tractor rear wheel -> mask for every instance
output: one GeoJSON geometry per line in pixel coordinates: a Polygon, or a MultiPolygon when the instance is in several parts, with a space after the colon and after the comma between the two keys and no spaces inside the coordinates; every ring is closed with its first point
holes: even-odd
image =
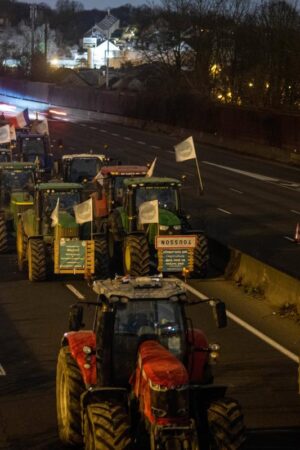
{"type": "Polygon", "coordinates": [[[130,433],[129,417],[123,406],[110,402],[105,402],[103,403],[91,404],[87,406],[84,418],[84,434],[85,450],[100,450],[104,449],[109,450],[128,450],[132,448],[132,443],[130,433]]]}
{"type": "Polygon", "coordinates": [[[245,441],[245,429],[242,412],[240,406],[236,401],[229,398],[222,398],[224,399],[217,400],[211,403],[208,412],[208,423],[210,434],[211,450],[234,450],[241,449],[245,441]]]}
{"type": "Polygon", "coordinates": [[[132,276],[141,276],[148,275],[150,271],[150,257],[149,246],[145,236],[141,235],[133,235],[125,238],[123,246],[123,267],[125,275],[128,274],[132,276]]]}
{"type": "Polygon", "coordinates": [[[46,252],[44,242],[40,239],[31,239],[28,243],[27,253],[28,267],[28,276],[29,280],[34,282],[39,281],[44,281],[47,276],[47,269],[46,252]]]}
{"type": "Polygon", "coordinates": [[[17,248],[17,259],[19,271],[23,271],[24,269],[24,265],[26,258],[26,239],[23,224],[21,220],[19,220],[17,226],[16,246],[17,248]]]}
{"type": "Polygon", "coordinates": [[[7,251],[8,249],[8,236],[6,224],[4,218],[1,217],[0,220],[0,253],[3,253],[7,251]]]}
{"type": "Polygon", "coordinates": [[[105,279],[109,278],[110,274],[110,267],[108,251],[107,242],[105,238],[100,238],[102,239],[95,239],[95,275],[97,275],[97,277],[101,279],[105,279]]]}
{"type": "Polygon", "coordinates": [[[69,347],[65,346],[60,349],[57,366],[56,379],[56,397],[57,417],[59,436],[62,442],[66,445],[82,445],[83,443],[81,420],[81,416],[80,395],[84,392],[85,388],[80,370],[76,362],[72,356],[69,347]]]}
{"type": "Polygon", "coordinates": [[[209,256],[208,243],[207,239],[203,234],[199,234],[197,237],[197,243],[194,252],[194,270],[195,274],[203,278],[208,275],[207,274],[208,270],[209,256]]]}

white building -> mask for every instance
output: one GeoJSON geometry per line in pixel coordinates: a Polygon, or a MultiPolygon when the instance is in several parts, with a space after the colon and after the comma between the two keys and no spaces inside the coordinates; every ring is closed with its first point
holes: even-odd
{"type": "Polygon", "coordinates": [[[120,58],[121,54],[120,49],[116,45],[111,42],[106,40],[99,45],[100,46],[88,48],[88,68],[99,68],[107,65],[107,57],[110,60],[120,58]]]}

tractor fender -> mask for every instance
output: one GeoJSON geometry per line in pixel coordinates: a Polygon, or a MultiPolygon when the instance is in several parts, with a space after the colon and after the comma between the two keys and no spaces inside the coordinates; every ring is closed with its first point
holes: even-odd
{"type": "Polygon", "coordinates": [[[188,339],[191,344],[188,360],[188,368],[189,378],[191,383],[202,383],[205,375],[204,371],[205,367],[208,362],[209,358],[209,353],[205,352],[194,351],[195,348],[207,348],[209,344],[207,339],[203,331],[199,329],[188,329],[188,339]]]}
{"type": "Polygon", "coordinates": [[[76,331],[65,333],[63,341],[63,345],[69,345],[70,351],[72,356],[77,363],[80,369],[84,382],[86,386],[96,385],[97,381],[96,356],[96,337],[95,333],[91,330],[79,330],[81,331],[76,331]]]}

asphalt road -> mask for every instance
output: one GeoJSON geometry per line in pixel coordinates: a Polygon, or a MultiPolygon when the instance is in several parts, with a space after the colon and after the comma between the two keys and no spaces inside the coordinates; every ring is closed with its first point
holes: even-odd
{"type": "Polygon", "coordinates": [[[176,164],[173,146],[180,141],[177,137],[151,133],[137,129],[132,129],[109,123],[71,122],[58,122],[52,121],[50,126],[53,139],[63,138],[65,153],[91,150],[100,152],[129,164],[151,163],[157,155],[155,175],[178,177],[185,173],[187,179],[182,189],[183,209],[192,214],[192,220],[195,227],[204,229],[208,236],[242,251],[295,277],[299,277],[300,257],[299,247],[293,240],[297,223],[300,222],[300,168],[288,166],[230,152],[220,148],[196,144],[204,190],[204,195],[200,195],[199,185],[194,160],[176,164]],[[108,150],[104,149],[104,143],[109,145],[108,150]]]}
{"type": "MultiPolygon", "coordinates": [[[[53,139],[63,138],[66,151],[84,152],[90,149],[103,152],[103,144],[109,144],[108,155],[128,163],[138,164],[152,161],[156,155],[158,159],[156,174],[178,176],[183,173],[189,175],[183,190],[185,210],[191,212],[196,226],[203,226],[210,236],[237,247],[278,267],[284,266],[285,271],[296,274],[299,266],[297,256],[299,247],[284,237],[293,235],[297,214],[297,202],[299,170],[246,158],[217,149],[197,146],[205,190],[204,197],[197,194],[197,180],[192,162],[175,163],[172,146],[179,141],[175,137],[161,136],[108,124],[87,124],[50,122],[53,139]],[[211,163],[294,183],[292,187],[283,186],[282,182],[256,178],[212,165],[211,163]]],[[[0,449],[15,450],[54,450],[63,448],[57,437],[55,409],[55,374],[56,360],[62,336],[67,327],[68,307],[77,300],[65,284],[70,283],[89,299],[93,294],[81,279],[61,278],[45,283],[30,283],[17,270],[15,251],[13,245],[9,254],[0,256],[0,330],[1,335],[0,362],[0,449]]],[[[221,343],[221,357],[215,369],[215,382],[228,384],[228,395],[236,398],[242,405],[248,432],[247,449],[280,449],[295,450],[300,448],[300,398],[298,394],[297,363],[230,318],[225,330],[216,329],[209,306],[200,304],[189,311],[195,325],[205,330],[210,341],[221,343]]],[[[192,285],[209,296],[219,297],[225,300],[229,311],[254,327],[297,355],[299,346],[299,326],[290,321],[281,319],[263,303],[249,298],[235,286],[219,278],[206,281],[194,281],[192,285]]],[[[60,151],[54,143],[56,155],[60,151]]]]}

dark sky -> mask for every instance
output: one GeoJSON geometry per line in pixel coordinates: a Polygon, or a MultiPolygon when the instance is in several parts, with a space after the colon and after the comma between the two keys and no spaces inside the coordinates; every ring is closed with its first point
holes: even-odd
{"type": "MultiPolygon", "coordinates": [[[[108,8],[111,8],[130,3],[134,6],[138,6],[142,4],[146,4],[148,0],[130,0],[132,1],[124,0],[78,0],[79,2],[83,4],[85,9],[91,9],[95,8],[100,10],[104,10],[108,8]]],[[[26,3],[36,3],[34,4],[45,3],[47,4],[51,7],[55,7],[56,3],[57,0],[25,0],[26,3]]]]}

